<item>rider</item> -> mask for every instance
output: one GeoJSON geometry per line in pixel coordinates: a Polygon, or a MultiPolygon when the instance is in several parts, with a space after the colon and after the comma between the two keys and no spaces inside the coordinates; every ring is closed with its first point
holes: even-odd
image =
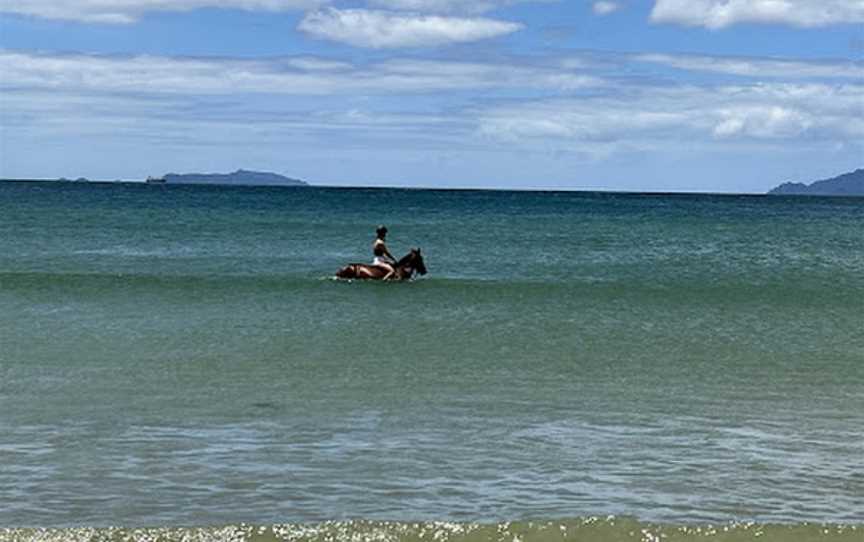
{"type": "Polygon", "coordinates": [[[388,231],[386,227],[382,225],[376,229],[376,238],[373,244],[373,265],[384,269],[387,273],[382,280],[388,280],[395,274],[395,266],[396,260],[390,253],[386,246],[385,241],[388,231]]]}

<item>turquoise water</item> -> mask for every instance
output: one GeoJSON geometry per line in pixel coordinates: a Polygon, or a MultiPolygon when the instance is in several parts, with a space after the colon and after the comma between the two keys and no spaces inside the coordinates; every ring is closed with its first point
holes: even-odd
{"type": "Polygon", "coordinates": [[[861,524],[864,515],[864,199],[594,194],[4,183],[0,193],[0,527],[152,527],[325,522],[335,520],[451,521],[463,524],[621,516],[663,525],[778,524],[821,539],[805,522],[861,524]],[[394,254],[422,246],[430,275],[406,284],[345,283],[329,278],[344,263],[370,260],[374,225],[387,223],[394,254]]]}

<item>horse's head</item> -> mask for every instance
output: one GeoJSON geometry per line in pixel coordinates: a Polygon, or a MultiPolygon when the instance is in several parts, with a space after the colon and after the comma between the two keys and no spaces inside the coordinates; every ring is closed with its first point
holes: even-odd
{"type": "Polygon", "coordinates": [[[420,248],[414,248],[400,260],[397,262],[396,267],[402,269],[408,273],[408,275],[413,275],[415,272],[421,275],[425,275],[427,271],[420,248]]]}
{"type": "Polygon", "coordinates": [[[421,275],[426,275],[427,272],[420,248],[415,248],[410,251],[411,261],[411,265],[415,271],[421,275]]]}

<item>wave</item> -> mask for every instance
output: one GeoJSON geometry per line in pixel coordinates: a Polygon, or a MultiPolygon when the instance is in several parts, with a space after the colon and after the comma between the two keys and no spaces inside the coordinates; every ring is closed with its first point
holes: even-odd
{"type": "Polygon", "coordinates": [[[389,283],[339,280],[328,274],[226,273],[208,273],[182,274],[175,271],[161,274],[85,272],[25,272],[0,272],[0,294],[24,293],[26,299],[45,292],[84,299],[109,298],[117,293],[199,299],[203,295],[264,295],[282,299],[287,294],[327,295],[331,300],[339,299],[348,302],[363,293],[387,293],[388,298],[420,302],[440,300],[442,296],[459,301],[462,306],[483,302],[505,303],[509,301],[547,303],[597,303],[617,305],[624,304],[631,309],[642,306],[686,307],[705,306],[725,307],[764,304],[774,307],[816,307],[859,310],[864,284],[856,279],[851,282],[836,278],[833,282],[795,278],[778,278],[769,281],[745,280],[707,281],[681,278],[677,281],[640,279],[633,277],[551,277],[540,279],[516,277],[507,279],[433,275],[402,283],[389,283]]]}
{"type": "Polygon", "coordinates": [[[209,254],[203,250],[195,250],[187,247],[183,247],[174,249],[152,249],[148,250],[122,246],[109,248],[97,249],[75,250],[70,253],[74,255],[95,256],[114,256],[127,257],[150,258],[172,258],[204,256],[209,254]]]}
{"type": "Polygon", "coordinates": [[[437,522],[399,522],[335,521],[318,524],[288,524],[261,526],[243,524],[212,528],[138,528],[0,529],[0,542],[121,542],[157,541],[209,542],[346,541],[367,542],[427,541],[436,542],[558,542],[571,541],[612,542],[630,541],[651,542],[679,542],[708,540],[715,542],[761,541],[768,542],[827,541],[831,542],[860,541],[864,526],[856,525],[802,523],[786,525],[777,525],[742,522],[715,525],[662,525],[646,523],[627,518],[605,517],[589,517],[570,520],[506,522],[493,524],[437,522]]]}
{"type": "Polygon", "coordinates": [[[465,301],[490,297],[500,300],[563,296],[612,301],[642,301],[667,304],[681,303],[692,304],[767,301],[777,305],[799,304],[844,306],[848,304],[860,306],[856,292],[864,293],[864,284],[856,278],[849,281],[837,276],[833,282],[804,277],[741,277],[735,280],[704,280],[681,277],[601,277],[588,275],[538,278],[513,277],[509,278],[431,275],[402,283],[387,283],[336,279],[332,274],[260,272],[237,273],[201,272],[189,274],[173,270],[163,273],[119,272],[86,272],[0,271],[0,292],[28,291],[50,289],[73,293],[98,292],[105,295],[113,290],[144,290],[149,292],[203,290],[255,291],[277,293],[304,291],[330,291],[334,288],[344,288],[348,291],[387,290],[403,293],[410,290],[414,294],[454,294],[463,296],[465,301]]]}

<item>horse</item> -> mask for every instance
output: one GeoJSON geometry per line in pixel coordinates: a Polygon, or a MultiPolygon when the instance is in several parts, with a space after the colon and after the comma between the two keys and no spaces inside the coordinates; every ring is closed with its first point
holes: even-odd
{"type": "MultiPolygon", "coordinates": [[[[427,271],[421,252],[420,248],[415,248],[402,258],[393,266],[395,271],[390,280],[397,280],[402,281],[412,279],[415,274],[426,275],[427,271]]],[[[386,276],[387,272],[384,268],[368,264],[353,263],[346,266],[336,272],[335,277],[341,279],[382,280],[386,276]]]]}

